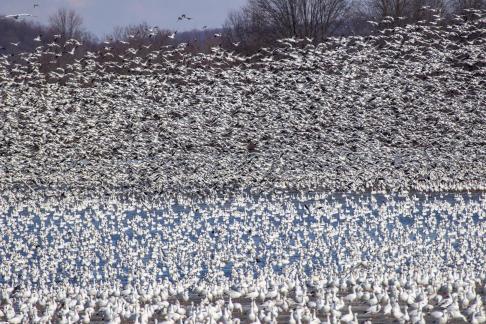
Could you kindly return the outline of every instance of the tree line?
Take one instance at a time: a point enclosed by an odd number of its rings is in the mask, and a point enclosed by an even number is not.
[[[229,14],[222,29],[209,29],[180,32],[150,26],[145,23],[135,25],[115,27],[112,33],[102,41],[84,28],[82,17],[73,10],[61,8],[49,17],[48,25],[42,25],[31,21],[7,18],[0,18],[0,55],[13,55],[17,53],[34,51],[36,47],[55,41],[63,43],[70,39],[76,39],[82,42],[84,49],[94,51],[102,49],[108,43],[112,47],[124,49],[124,43],[142,49],[154,45],[157,49],[186,42],[188,51],[197,52],[208,52],[217,45],[236,52],[251,53],[261,48],[274,46],[278,39],[292,37],[307,38],[315,42],[320,42],[331,36],[367,35],[376,32],[380,27],[379,22],[385,19],[388,27],[426,21],[432,21],[446,24],[457,15],[467,16],[470,9],[486,9],[486,0],[249,0],[245,6]]]
[[[317,42],[322,41],[331,36],[368,35],[380,28],[380,24],[373,22],[387,21],[386,28],[412,23],[432,21],[446,24],[453,20],[455,15],[467,16],[471,12],[467,9],[486,9],[486,0],[248,0],[247,4],[242,8],[230,14],[225,24],[225,32],[231,43],[238,43],[241,51],[251,52],[261,47],[274,44],[278,39],[290,37],[309,38]]]
[[[144,22],[132,25],[115,27],[111,33],[100,39],[84,27],[82,17],[73,9],[60,8],[50,16],[46,25],[40,24],[30,20],[6,18],[0,14],[0,55],[13,55],[23,52],[33,52],[38,46],[48,44],[54,41],[60,45],[71,39],[76,39],[82,43],[84,50],[95,51],[101,50],[108,45],[115,48],[125,48],[124,43],[136,48],[151,45],[160,47],[184,43],[189,44],[189,50],[195,52],[208,52],[214,46],[222,45],[221,39],[213,37],[222,29],[208,29],[179,32],[148,25]]]

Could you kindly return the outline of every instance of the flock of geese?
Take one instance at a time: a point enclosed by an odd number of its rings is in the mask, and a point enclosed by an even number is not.
[[[230,196],[214,196],[199,199],[182,195],[151,197],[140,202],[132,197],[113,196],[80,201],[74,197],[60,201],[56,198],[16,202],[14,195],[3,197],[0,206],[2,236],[0,252],[0,320],[12,323],[73,323],[77,322],[142,323],[352,323],[397,321],[401,323],[452,322],[485,323],[486,270],[484,266],[485,259],[486,221],[484,194],[344,194],[298,193],[260,194],[243,192]]]
[[[263,48],[252,56],[242,56],[215,46],[210,54],[192,54],[186,44],[163,46],[107,41],[102,48],[91,52],[76,40],[40,42],[34,53],[5,53],[0,56],[0,319],[9,323],[72,323],[79,322],[142,323],[326,323],[397,322],[402,323],[455,322],[485,323],[486,267],[486,208],[483,192],[486,188],[486,17],[482,11],[472,11],[474,19],[457,17],[454,23],[446,26],[433,22],[384,29],[368,37],[331,38],[317,45],[308,39],[283,38],[275,48]]]
[[[22,191],[40,188],[53,192],[132,189],[139,192],[213,191],[257,187],[267,190],[286,189],[318,189],[344,191],[383,190],[415,190],[438,191],[485,190],[486,186],[486,126],[484,114],[485,92],[485,17],[457,21],[451,25],[412,25],[383,30],[375,36],[337,38],[315,45],[308,40],[283,39],[275,49],[264,48],[252,56],[243,56],[215,47],[210,54],[191,54],[185,44],[161,46],[142,44],[138,47],[108,41],[98,51],[87,51],[78,40],[55,40],[30,53],[0,55],[0,138],[0,189]]]

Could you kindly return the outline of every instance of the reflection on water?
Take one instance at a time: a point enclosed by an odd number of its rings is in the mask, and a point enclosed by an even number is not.
[[[480,263],[471,261],[483,257],[485,253],[486,231],[484,194],[478,193],[449,193],[394,195],[366,193],[362,194],[286,193],[288,194],[258,195],[243,194],[229,198],[209,198],[204,202],[183,198],[170,198],[158,197],[142,202],[121,201],[113,198],[105,201],[85,201],[67,205],[55,202],[27,206],[2,204],[1,221],[0,283],[13,284],[20,282],[35,285],[42,285],[68,281],[74,284],[108,282],[158,282],[166,279],[179,282],[222,281],[234,282],[248,276],[288,275],[307,276],[345,274],[357,267],[381,267],[382,271],[401,272],[429,267],[440,269],[464,267],[471,271],[479,270]]]

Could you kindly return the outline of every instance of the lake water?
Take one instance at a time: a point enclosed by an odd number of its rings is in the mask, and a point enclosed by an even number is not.
[[[483,193],[384,194],[320,193],[288,193],[261,195],[242,193],[236,196],[211,198],[205,200],[180,197],[153,197],[142,202],[112,197],[108,200],[88,199],[71,203],[51,201],[23,204],[1,203],[0,283],[9,285],[22,284],[37,286],[53,285],[68,282],[72,284],[115,283],[119,284],[169,281],[182,283],[188,286],[205,281],[235,283],[243,278],[280,275],[304,277],[323,276],[344,276],[357,267],[400,273],[431,268],[441,271],[463,268],[467,271],[481,271],[486,255],[486,205]]]

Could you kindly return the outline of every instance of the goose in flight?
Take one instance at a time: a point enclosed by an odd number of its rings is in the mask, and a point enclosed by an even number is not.
[[[74,55],[76,48],[77,47],[73,47],[70,51],[66,51],[65,53],[72,55]]]
[[[32,16],[31,14],[23,13],[19,13],[21,14],[16,14],[6,15],[5,18],[12,18],[16,20],[20,19],[20,18]]]
[[[182,15],[178,17],[178,21],[181,21],[185,19],[190,20],[193,18],[187,16],[186,14],[182,14]]]

